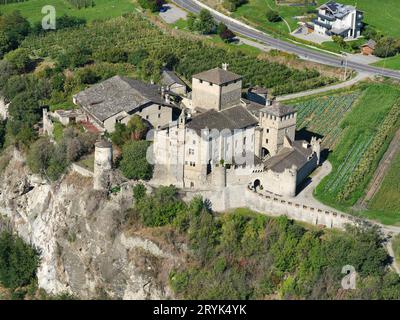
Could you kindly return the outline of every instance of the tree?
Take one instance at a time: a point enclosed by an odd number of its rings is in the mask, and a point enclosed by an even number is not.
[[[19,48],[15,50],[8,53],[5,57],[6,60],[10,62],[19,73],[27,72],[32,61],[30,57],[29,50],[24,48]]]
[[[39,252],[29,245],[24,243],[22,239],[7,232],[2,232],[0,235],[0,283],[7,288],[15,289],[30,284],[35,279],[37,270],[39,263]]]
[[[163,0],[139,0],[139,2],[140,6],[146,9],[149,9],[153,12],[159,11],[161,8],[165,3],[165,1]]]
[[[210,34],[214,32],[216,28],[216,23],[213,17],[209,11],[205,9],[202,9],[199,14],[199,17],[196,26],[197,31],[198,31],[203,34]]]
[[[345,41],[342,36],[340,36],[334,35],[333,37],[332,35],[332,40],[342,48],[346,48],[347,47],[347,43]]]
[[[273,10],[268,10],[266,14],[267,20],[270,22],[278,22],[282,19],[281,18],[278,12]]]
[[[152,176],[153,170],[153,166],[148,162],[146,157],[149,146],[149,141],[129,141],[123,146],[122,151],[122,159],[120,162],[120,168],[125,177],[129,179],[138,179],[149,180]]]
[[[381,37],[377,42],[374,51],[374,55],[384,58],[393,56],[400,52],[400,42],[390,37]]]
[[[231,41],[235,36],[235,34],[222,23],[220,23],[217,31],[221,39],[227,42]]]
[[[23,17],[19,11],[15,11],[4,15],[0,15],[0,58],[9,51],[16,49],[23,39],[28,35],[31,30],[28,20]]]
[[[51,158],[55,151],[54,145],[50,141],[48,137],[43,137],[33,143],[29,151],[27,159],[27,163],[30,169],[33,173],[40,174],[45,174],[50,163]]]
[[[148,51],[144,49],[139,49],[129,54],[127,62],[128,62],[136,66],[139,66],[149,55]]]

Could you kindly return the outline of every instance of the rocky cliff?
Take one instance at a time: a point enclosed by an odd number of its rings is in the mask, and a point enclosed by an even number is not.
[[[126,212],[132,204],[132,189],[128,185],[116,194],[110,196],[92,189],[93,182],[91,178],[83,177],[75,173],[68,173],[59,183],[51,184],[42,178],[30,173],[20,152],[13,150],[10,160],[0,177],[0,211],[3,223],[7,222],[13,230],[28,242],[37,247],[41,253],[41,264],[38,271],[38,285],[49,293],[56,294],[68,292],[82,298],[149,299],[159,299],[174,298],[168,286],[168,272],[175,266],[181,263],[183,254],[180,249],[181,245],[168,245],[168,241],[162,241],[160,234],[153,236],[153,230],[129,230],[126,226]]]

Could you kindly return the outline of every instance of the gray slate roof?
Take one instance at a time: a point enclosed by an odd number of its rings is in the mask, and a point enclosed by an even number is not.
[[[294,165],[299,169],[303,167],[308,161],[308,157],[312,155],[313,152],[311,147],[305,148],[302,146],[303,142],[301,139],[296,141],[292,142],[292,148],[283,148],[277,155],[270,158],[264,162],[264,168],[269,169],[275,172],[282,172],[286,169],[290,169]]]
[[[371,39],[370,40],[361,46],[363,47],[367,46],[372,49],[375,49],[376,43],[377,45],[376,41],[375,41]]]
[[[95,85],[75,95],[76,102],[100,121],[104,121],[114,115],[124,111],[128,113],[132,112],[139,108],[148,104],[154,103],[162,105],[167,105],[161,97],[160,86],[147,84],[137,80],[119,76],[116,76]]]
[[[162,77],[161,81],[162,85],[166,86],[170,86],[174,84],[178,84],[184,86],[186,86],[186,84],[179,78],[175,72],[168,70],[164,70],[162,73]]]
[[[254,114],[254,115],[258,116],[260,112],[271,114],[271,115],[280,117],[291,114],[297,112],[294,108],[290,106],[284,105],[277,101],[274,101],[272,105],[270,106],[265,106],[252,101],[246,99],[242,99],[243,101],[246,105],[247,110]]]
[[[195,75],[193,75],[193,78],[213,83],[214,84],[220,85],[242,79],[242,76],[236,74],[226,70],[219,68],[215,68]]]
[[[255,125],[259,122],[253,115],[242,106],[236,106],[220,111],[211,110],[199,115],[194,117],[187,123],[187,127],[194,130],[200,135],[201,130],[207,128],[211,130],[214,129],[221,131],[224,129],[234,130],[235,129],[242,129],[251,126]]]

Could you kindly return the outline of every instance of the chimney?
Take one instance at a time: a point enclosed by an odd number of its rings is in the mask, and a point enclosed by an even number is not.
[[[225,63],[222,64],[222,69],[226,71],[228,70],[228,68],[229,64]]]

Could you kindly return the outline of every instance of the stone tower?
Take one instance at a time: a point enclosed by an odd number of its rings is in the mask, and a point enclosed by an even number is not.
[[[293,108],[283,105],[278,102],[274,102],[271,106],[267,106],[260,110],[259,115],[259,126],[262,131],[260,136],[261,138],[261,149],[260,156],[264,157],[269,155],[274,157],[284,146],[284,141],[286,136],[291,141],[295,141],[296,123],[296,112]]]
[[[233,106],[240,104],[242,89],[242,77],[227,70],[227,66],[225,63],[222,68],[217,68],[194,75],[192,79],[192,104],[193,108],[200,108],[206,110],[213,110],[220,111]]]
[[[96,142],[95,147],[94,172],[94,183],[93,188],[96,190],[106,190],[109,188],[111,171],[112,171],[112,160],[113,154],[112,149],[112,145],[110,142],[103,140]]]

